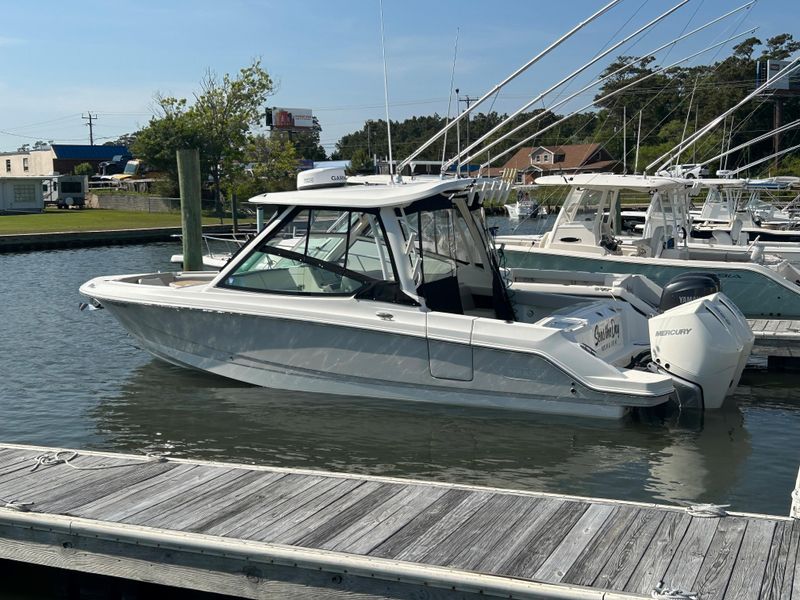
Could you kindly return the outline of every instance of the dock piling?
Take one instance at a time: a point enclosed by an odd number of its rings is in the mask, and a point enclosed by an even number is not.
[[[177,153],[177,160],[181,207],[183,258],[183,271],[203,271],[202,246],[202,232],[200,164],[199,159],[199,151],[195,149],[179,149]]]
[[[791,496],[792,499],[790,513],[791,518],[796,519],[800,519],[800,470],[799,468],[794,491],[792,491]]]

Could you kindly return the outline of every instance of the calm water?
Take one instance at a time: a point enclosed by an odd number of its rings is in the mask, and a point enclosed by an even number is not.
[[[708,414],[704,422],[600,422],[504,412],[407,404],[366,399],[331,397],[266,390],[184,370],[157,361],[136,346],[106,311],[79,312],[78,285],[96,275],[169,270],[169,256],[180,250],[176,244],[145,245],[0,255],[3,286],[0,308],[0,441],[133,452],[159,451],[177,456],[451,481],[636,500],[726,503],[739,510],[786,514],[800,458],[800,377],[769,375],[748,376],[724,411]]]

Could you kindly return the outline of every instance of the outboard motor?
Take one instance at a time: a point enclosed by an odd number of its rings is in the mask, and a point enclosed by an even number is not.
[[[731,300],[721,293],[713,294],[682,303],[651,318],[648,323],[651,346],[651,357],[659,371],[671,374],[681,404],[714,409],[722,405],[726,396],[733,392],[738,383],[754,342],[754,336],[744,316]],[[698,277],[696,281],[687,280],[673,281],[666,287],[677,284],[671,291],[680,298],[685,293],[705,291],[719,286],[718,280],[712,285],[713,277],[706,278]],[[663,296],[661,306],[666,304]]]
[[[680,305],[721,291],[721,285],[719,277],[712,273],[686,273],[677,276],[670,280],[663,288],[659,306],[659,311],[664,312]]]

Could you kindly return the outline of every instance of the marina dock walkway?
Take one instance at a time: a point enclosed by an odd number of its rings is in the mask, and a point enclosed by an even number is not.
[[[748,322],[756,338],[755,345],[747,365],[751,368],[756,368],[772,370],[800,371],[800,320],[778,319],[752,319]]]
[[[736,513],[720,517],[695,515],[686,508],[366,476],[92,452],[56,451],[50,448],[1,445],[0,456],[0,558],[248,598],[471,598],[484,597],[618,600],[649,597],[657,586],[697,593],[699,600],[800,599],[799,554],[800,524],[790,518]]]

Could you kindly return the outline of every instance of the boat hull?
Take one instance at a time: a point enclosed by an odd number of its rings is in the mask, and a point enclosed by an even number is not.
[[[641,396],[590,389],[540,355],[474,346],[465,366],[463,345],[453,344],[437,351],[439,373],[443,363],[457,378],[434,377],[431,373],[431,357],[427,338],[311,322],[188,308],[103,300],[103,304],[150,353],[166,361],[267,388],[458,405],[498,408],[556,414],[619,419],[633,407],[656,406],[669,400],[670,395]]]

